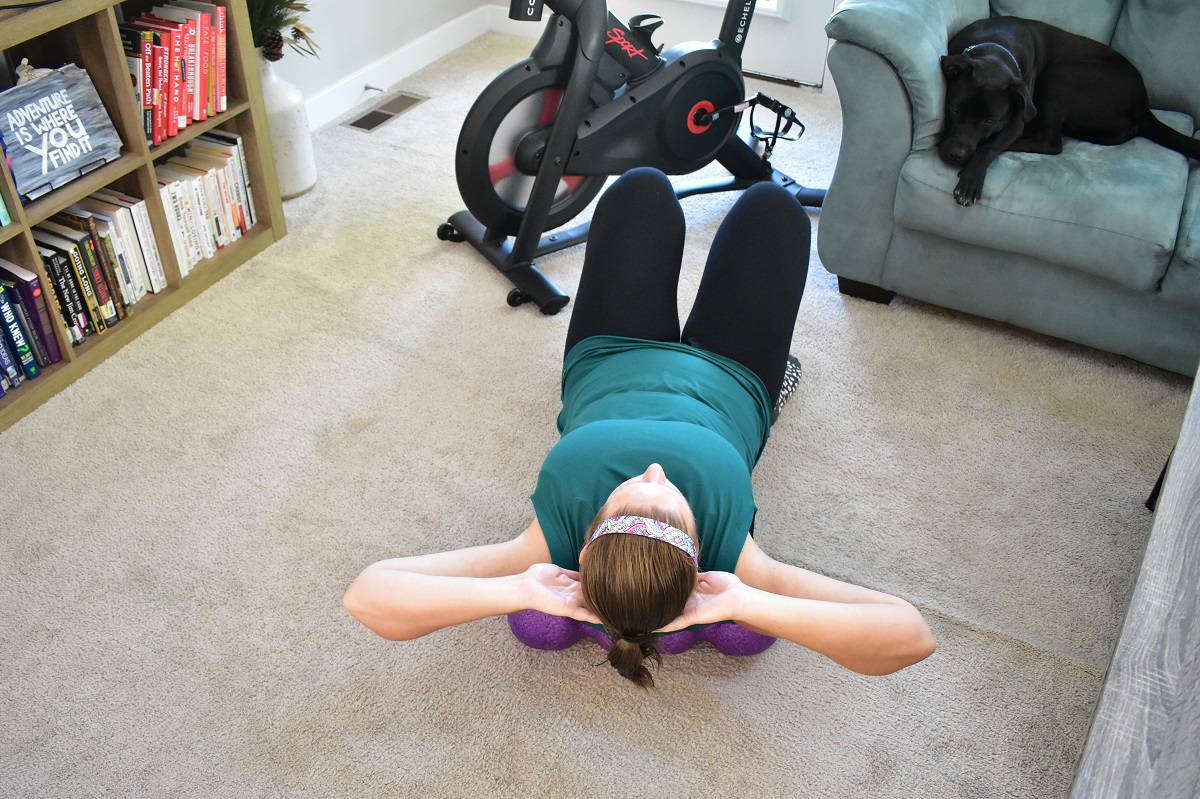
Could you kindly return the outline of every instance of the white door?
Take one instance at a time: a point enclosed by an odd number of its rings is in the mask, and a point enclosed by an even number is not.
[[[827,42],[824,27],[838,0],[759,0],[743,56],[743,69],[817,86],[824,83]],[[655,42],[670,47],[684,41],[709,41],[718,35],[727,3],[723,0],[609,0],[608,7],[613,14],[624,21],[639,13],[653,13],[662,17],[665,23],[655,34]],[[731,4],[740,5],[740,0],[728,0]]]

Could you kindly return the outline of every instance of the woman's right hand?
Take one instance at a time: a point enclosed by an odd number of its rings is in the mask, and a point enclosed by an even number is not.
[[[538,563],[532,565],[518,576],[517,587],[518,598],[522,608],[535,610],[552,615],[566,617],[590,623],[601,624],[601,620],[584,604],[578,571],[566,570],[551,563]]]
[[[686,603],[682,614],[673,621],[655,632],[666,633],[684,629],[693,625],[714,623],[731,620],[739,613],[746,586],[737,576],[732,573],[721,571],[700,572],[694,587]]]

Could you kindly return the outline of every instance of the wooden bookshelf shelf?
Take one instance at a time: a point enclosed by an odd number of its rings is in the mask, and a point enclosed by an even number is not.
[[[227,111],[201,122],[191,124],[181,133],[165,141],[156,147],[152,147],[150,152],[153,159],[158,159],[172,152],[196,137],[212,129],[225,126],[235,117],[248,109],[250,104],[246,101],[230,102]]]
[[[0,50],[6,49],[72,23],[89,15],[107,9],[115,4],[111,0],[63,0],[55,3],[24,10],[0,10]]]
[[[5,242],[21,234],[24,228],[18,224],[14,223],[0,227],[0,243]]]
[[[169,283],[164,291],[144,297],[131,307],[128,316],[104,334],[90,337],[78,347],[70,347],[61,319],[54,318],[62,361],[42,370],[41,375],[0,398],[0,431],[5,429],[287,233],[274,168],[258,70],[245,0],[209,0],[227,8],[228,110],[189,128],[154,148],[141,137],[141,108],[133,96],[117,29],[119,0],[61,0],[26,10],[0,10],[0,50],[5,50],[60,29],[66,29],[71,53],[63,55],[88,70],[124,146],[121,157],[21,207],[10,174],[0,163],[0,192],[14,221],[0,229],[0,255],[37,273],[44,288],[52,285],[30,232],[31,228],[103,187],[111,186],[145,199]],[[248,233],[196,267],[183,279],[169,239],[167,216],[155,176],[154,161],[178,150],[198,136],[217,127],[241,134],[258,220]],[[143,10],[136,1],[129,5],[134,13]]]

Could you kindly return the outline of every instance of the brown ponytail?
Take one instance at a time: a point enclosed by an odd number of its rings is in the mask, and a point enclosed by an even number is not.
[[[614,534],[601,536],[588,547],[579,571],[584,602],[602,619],[606,633],[613,642],[607,660],[621,675],[643,688],[653,687],[654,681],[643,661],[653,659],[660,668],[663,659],[654,644],[657,638],[653,631],[668,624],[680,615],[695,584],[697,569],[690,557],[680,549],[665,542],[640,536]],[[647,508],[625,507],[616,509],[602,509],[589,526],[584,539],[589,540],[599,524],[613,515],[633,515],[654,518],[686,532],[695,540],[697,536],[688,521],[675,514]]]

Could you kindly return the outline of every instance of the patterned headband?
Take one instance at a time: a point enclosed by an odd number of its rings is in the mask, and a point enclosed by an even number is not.
[[[606,534],[622,533],[642,536],[664,541],[684,551],[698,567],[698,556],[695,543],[687,533],[658,520],[640,516],[613,516],[600,523],[584,549],[599,537]]]

